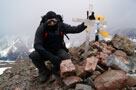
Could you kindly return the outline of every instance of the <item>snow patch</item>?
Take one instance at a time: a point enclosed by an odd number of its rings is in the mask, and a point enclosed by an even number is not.
[[[0,63],[4,63],[3,62],[12,64],[16,61],[4,60],[0,60]]]
[[[30,53],[34,51],[36,49],[33,48],[31,49],[29,49],[29,51]]]
[[[2,67],[4,68],[0,68],[0,75],[4,73],[3,72],[7,69],[12,68],[10,67]]]

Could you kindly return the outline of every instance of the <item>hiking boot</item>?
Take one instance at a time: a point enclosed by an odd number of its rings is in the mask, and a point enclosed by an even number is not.
[[[39,73],[39,81],[42,83],[46,82],[49,78],[50,74],[47,72],[41,72],[43,73]]]

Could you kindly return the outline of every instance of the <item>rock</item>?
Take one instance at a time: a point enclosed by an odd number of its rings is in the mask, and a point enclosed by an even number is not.
[[[136,90],[136,87],[132,87],[131,90]]]
[[[81,56],[82,52],[82,49],[81,52],[80,52],[79,48],[77,48],[73,47],[75,48],[70,48],[69,50],[71,57],[72,60],[74,60],[73,63],[76,63],[80,61],[79,56]]]
[[[122,70],[126,72],[129,72],[129,67],[122,61],[124,60],[122,60],[116,56],[114,55],[110,55],[107,59],[106,65],[109,67],[112,67],[113,69]]]
[[[93,90],[91,86],[83,84],[76,84],[76,86],[75,90]]]
[[[126,62],[128,58],[129,63],[129,67],[130,65],[134,74],[136,70],[136,55],[127,56],[126,50],[122,49],[119,50],[113,46],[111,42],[102,42],[104,41],[95,42],[93,41],[89,43],[89,49],[87,53],[88,57],[92,58],[92,60],[89,60],[85,59],[84,52],[85,54],[85,47],[84,49],[85,44],[83,44],[79,47],[73,48],[70,49],[71,59],[63,61],[62,62],[60,66],[60,73],[61,77],[55,78],[57,77],[51,77],[54,75],[50,75],[48,81],[41,85],[39,82],[38,75],[38,71],[30,60],[19,60],[15,62],[13,66],[11,65],[12,68],[8,69],[1,75],[0,76],[0,90],[16,90],[14,89],[28,90],[73,90],[82,88],[82,90],[89,87],[94,89],[96,87],[97,90],[121,90],[126,84],[129,87],[125,87],[124,90],[129,88],[133,88],[130,86],[135,86],[135,76],[131,77],[124,74],[126,73],[122,71],[121,72],[120,69],[126,71],[127,71]],[[50,70],[52,67],[51,63],[46,62],[46,64]],[[112,69],[119,69],[120,70],[115,70],[107,71],[109,67]],[[111,55],[115,55],[113,57],[107,58]],[[79,82],[82,86],[78,86]],[[72,87],[76,85],[77,83],[77,87]],[[126,80],[127,76],[128,77],[130,78]],[[131,73],[132,75],[132,72],[128,72]]]
[[[75,75],[76,74],[76,70],[75,66],[72,62],[71,59],[66,60],[62,61],[60,65],[60,69],[61,77],[63,78],[69,76]]]
[[[16,87],[15,90],[22,90],[20,88]]]
[[[110,46],[109,46],[105,43],[101,43],[102,47],[102,52],[106,54],[111,54],[112,52]]]
[[[87,52],[87,57],[96,56],[98,51],[97,49],[93,49]],[[83,55],[83,54],[82,53],[82,55]]]
[[[91,80],[95,80],[96,77],[102,74],[100,73],[102,72],[96,71],[95,70],[92,74],[91,78],[93,79]]]
[[[124,36],[115,35],[112,40],[113,41],[111,41],[113,45],[116,49],[125,51],[128,55],[132,55],[134,52],[135,48],[135,44],[130,40],[126,37]]]
[[[110,54],[115,50],[111,45],[107,45],[107,43],[105,42],[95,42],[90,46],[93,47],[95,49],[96,49],[100,52],[102,52],[106,54]]]
[[[121,57],[125,59],[127,58],[127,54],[124,52],[120,50],[116,50],[114,54],[119,57]]]
[[[101,52],[99,52],[99,54],[95,57],[99,58],[99,63],[105,64],[107,62],[107,58],[109,55],[105,53]]]
[[[113,53],[111,51],[106,48],[108,47],[106,47],[102,49],[102,52],[109,55],[109,54]]]
[[[52,86],[52,90],[61,90],[62,85],[63,87],[63,82],[62,84],[60,80],[57,80],[53,82],[51,86]],[[49,89],[44,89],[47,90]]]
[[[64,84],[68,87],[71,87],[77,85],[75,84],[82,81],[82,79],[80,77],[76,76],[71,76],[63,79]]]
[[[127,79],[127,77],[126,73],[120,70],[111,70],[107,71],[96,78],[94,82],[95,86],[97,90],[121,90],[125,87]]]
[[[87,72],[91,72],[95,70],[97,65],[98,60],[99,59],[93,56],[91,57],[86,59],[85,70]]]
[[[87,78],[83,80],[84,84],[90,85],[91,87],[95,88],[94,82],[91,77],[87,77]]]
[[[129,62],[128,66],[131,70],[131,72],[136,73],[136,55],[132,55],[134,56],[129,56],[128,58]]]
[[[77,76],[81,77],[85,77],[87,74],[84,68],[86,66],[84,65],[76,65],[76,72]]]
[[[116,50],[114,54],[115,55],[126,64],[128,64],[129,63],[127,58],[127,54],[124,52],[120,50]]]
[[[114,49],[112,45],[108,45],[107,48],[109,50],[112,52],[115,52],[116,49],[115,48]]]
[[[131,87],[135,86],[136,84],[136,74],[128,74],[127,85]]]

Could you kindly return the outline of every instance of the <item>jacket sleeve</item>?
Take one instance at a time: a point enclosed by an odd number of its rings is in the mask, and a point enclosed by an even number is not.
[[[86,29],[88,27],[84,25],[84,23],[81,24],[77,26],[71,26],[67,24],[63,23],[62,25],[63,29],[62,31],[67,34],[69,33],[74,34],[75,33],[79,33]]]
[[[35,35],[34,46],[35,50],[44,57],[48,58],[49,59],[53,58],[54,56],[51,52],[47,51],[43,46],[43,42],[44,44],[43,40],[43,36],[44,32],[43,28],[43,24],[39,26],[37,30]]]

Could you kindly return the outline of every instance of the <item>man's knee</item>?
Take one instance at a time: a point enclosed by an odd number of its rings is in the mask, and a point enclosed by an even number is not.
[[[40,54],[36,51],[34,51],[30,53],[29,58],[33,60],[41,58]]]

